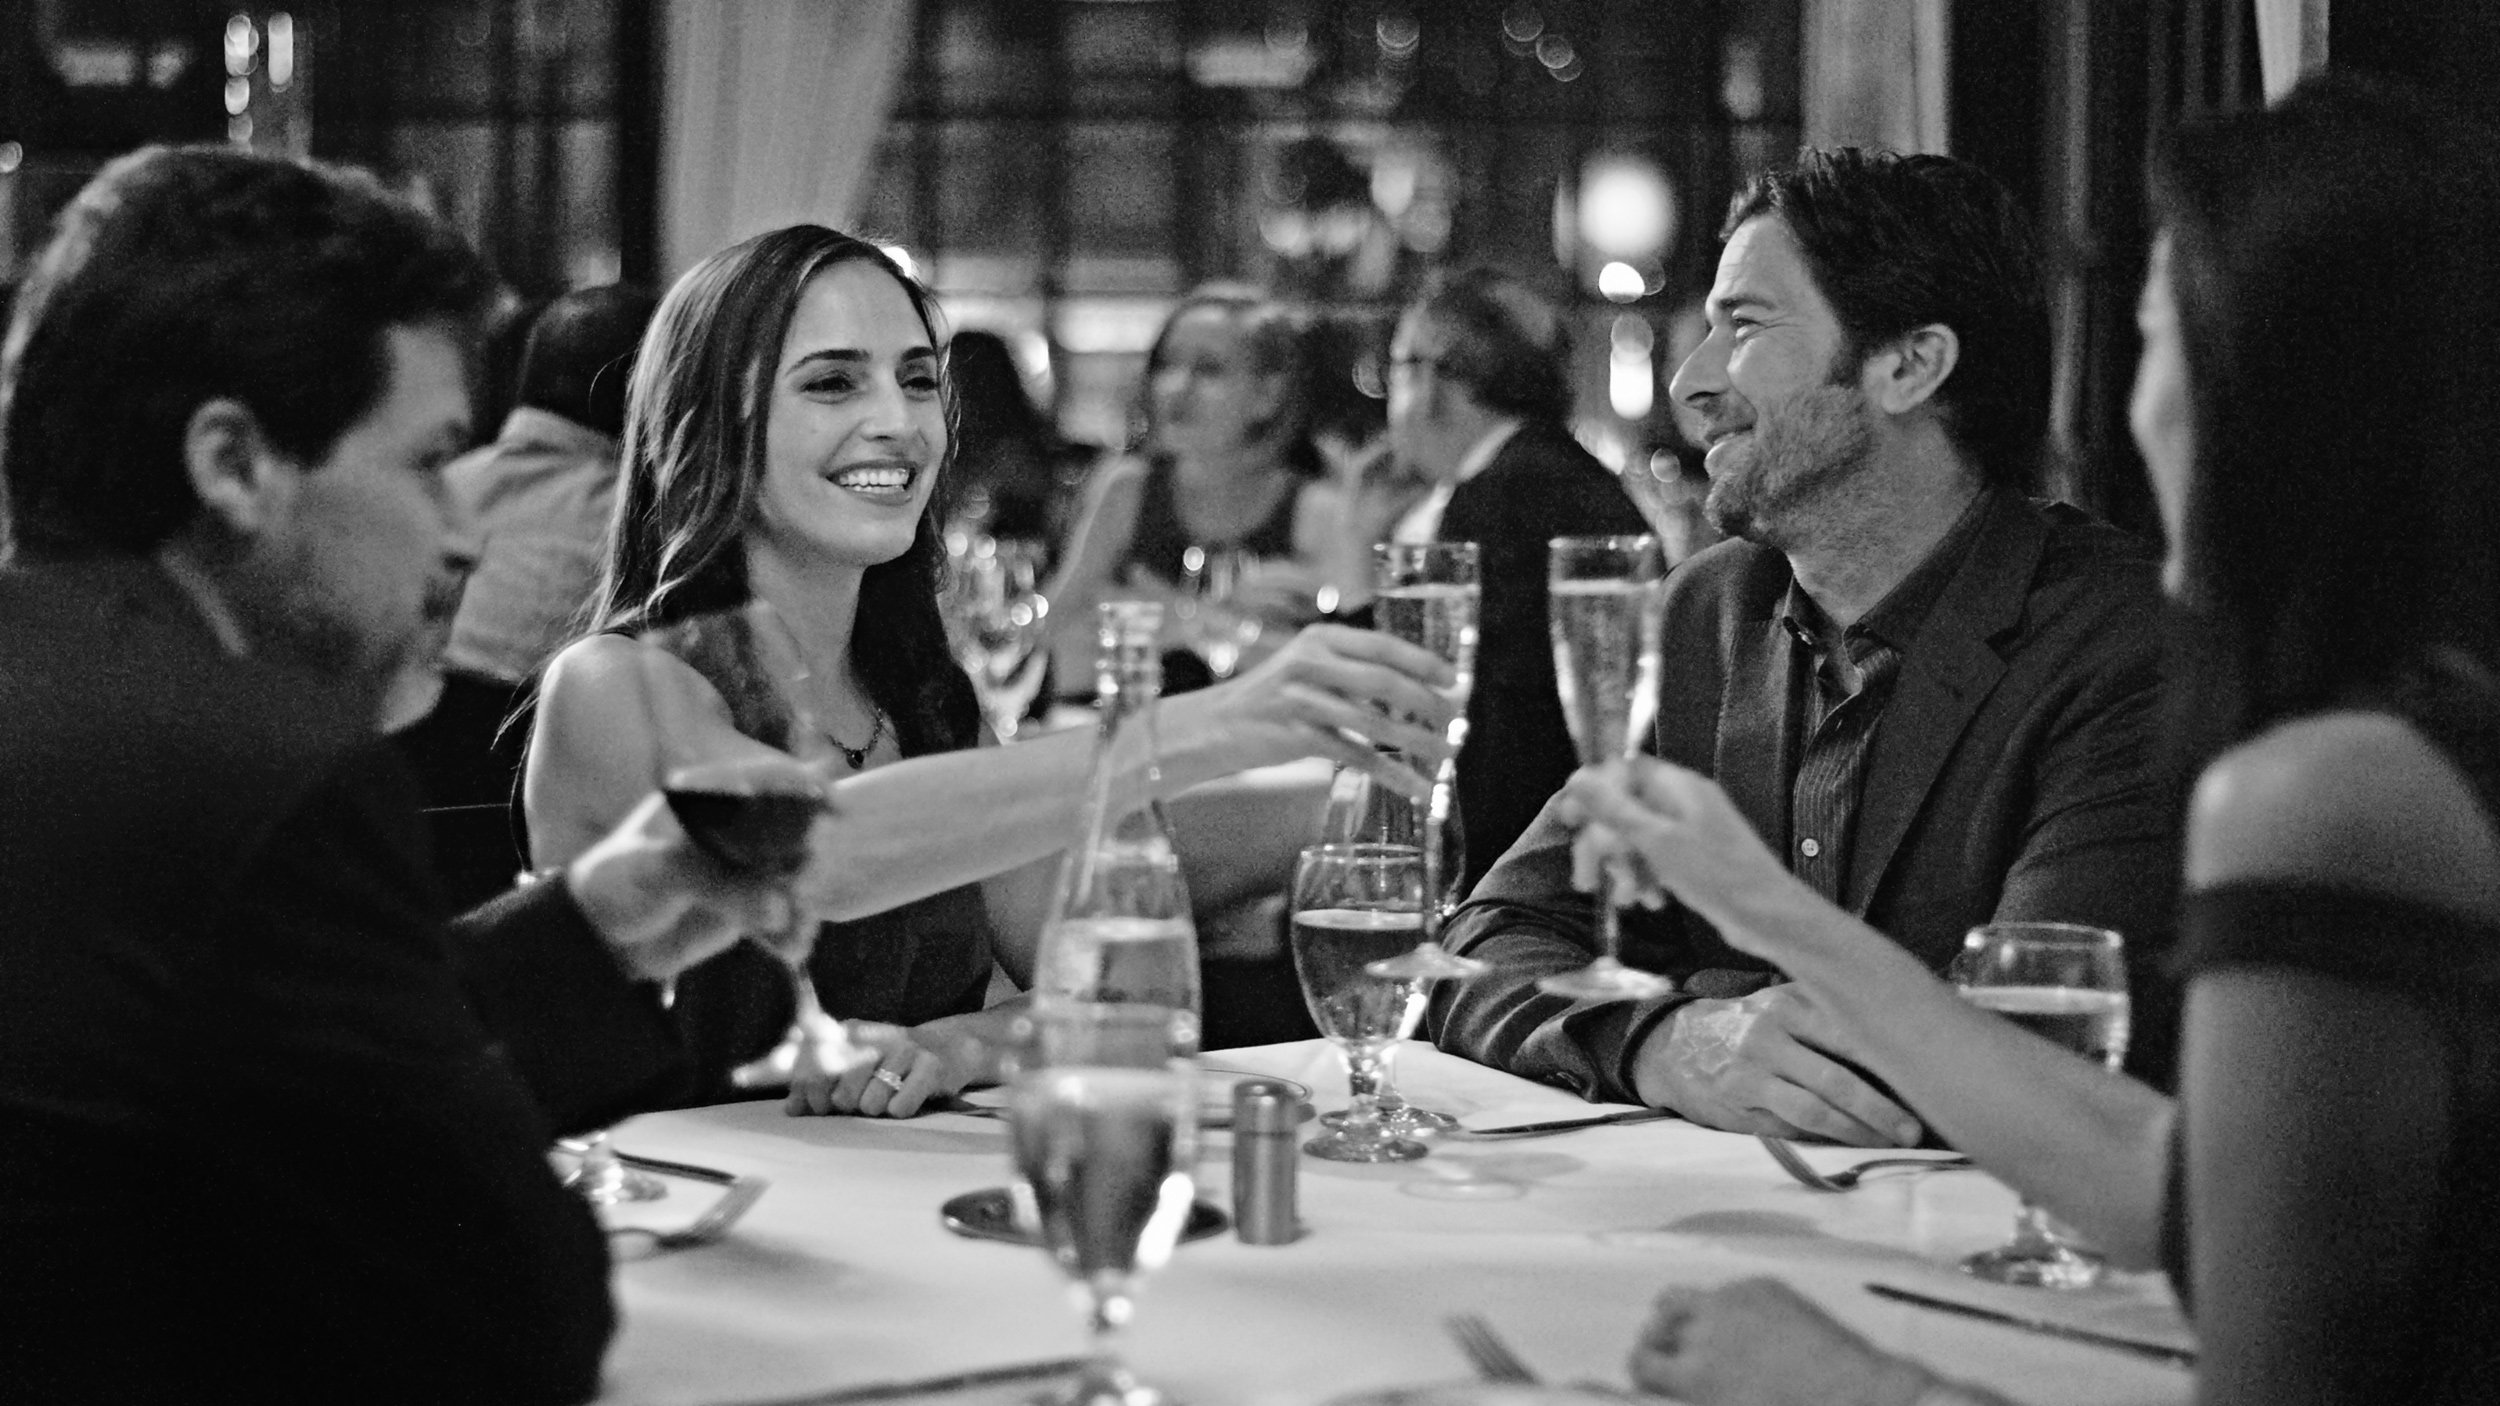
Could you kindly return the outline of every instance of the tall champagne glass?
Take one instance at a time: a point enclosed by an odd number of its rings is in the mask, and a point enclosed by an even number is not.
[[[1064,1001],[1031,1011],[1021,1024],[1008,1101],[1015,1164],[1036,1214],[1042,1245],[1071,1281],[1092,1342],[1089,1369],[1053,1406],[1158,1406],[1164,1396],[1132,1376],[1117,1350],[1117,1332],[1131,1317],[1138,1280],[1167,1261],[1193,1206],[1196,1102],[1194,1067],[1181,1046],[1194,1040],[1194,1016],[1142,1003]]]
[[[1557,537],[1549,543],[1549,621],[1559,697],[1580,761],[1588,766],[1632,756],[1654,721],[1657,705],[1665,562],[1655,536]],[[1643,999],[1672,992],[1674,983],[1656,974],[1629,967],[1620,962],[1620,918],[1608,891],[1595,898],[1598,955],[1587,967],[1543,978],[1538,986],[1550,994],[1601,1001]]]
[[[2130,1032],[2130,1006],[2120,934],[2104,928],[2053,922],[2010,922],[1971,929],[1947,974],[1967,1000],[2114,1071],[2122,1063]],[[2005,1244],[1963,1260],[1963,1271],[1991,1282],[2063,1289],[2089,1288],[2100,1280],[2104,1266],[2098,1253],[2067,1241],[2046,1215],[2026,1199],[2021,1205],[2014,1234]]]
[[[1451,690],[1457,707],[1446,736],[1453,753],[1435,769],[1419,838],[1425,866],[1424,892],[1439,897],[1456,877],[1444,872],[1454,820],[1455,750],[1465,743],[1468,727],[1465,710],[1472,688],[1481,589],[1478,545],[1472,542],[1420,544],[1383,543],[1375,545],[1375,624],[1379,630],[1433,652],[1452,665],[1456,678]],[[1485,962],[1448,953],[1439,943],[1440,903],[1426,903],[1416,946],[1381,962],[1375,975],[1407,981],[1472,978],[1486,970]]]
[[[663,759],[662,793],[695,843],[729,866],[790,881],[808,860],[807,836],[813,820],[831,804],[822,784],[793,785],[785,762],[735,759],[668,765],[673,736],[657,700],[661,692],[644,679],[644,694]],[[831,747],[806,702],[808,673],[789,627],[767,602],[757,599],[735,608],[689,618],[645,633],[644,641],[683,660],[718,690],[740,730],[804,761],[822,759]],[[794,1022],[774,1050],[732,1072],[732,1082],[743,1089],[786,1086],[806,1061],[831,1072],[877,1057],[877,1050],[854,1041],[822,1008],[807,967],[813,928],[764,942],[788,973],[794,1005]],[[795,922],[809,924],[795,898],[788,906]]]
[[[1397,1043],[1411,1034],[1423,1011],[1424,991],[1421,980],[1378,974],[1382,959],[1408,950],[1424,927],[1427,904],[1423,855],[1412,845],[1326,844],[1304,848],[1297,861],[1291,897],[1291,950],[1306,1006],[1320,1032],[1336,1046],[1346,1062],[1352,1105],[1341,1124],[1306,1143],[1303,1150],[1321,1159],[1352,1162],[1402,1162],[1427,1155],[1425,1145],[1401,1136],[1383,1122],[1378,1108],[1383,1076]]]
[[[956,528],[947,534],[950,580],[942,602],[951,649],[973,684],[987,721],[1000,740],[1013,739],[1047,672],[1048,652],[1043,648],[1049,603],[1039,590],[1042,550],[1040,543],[997,539],[985,533]]]
[[[1259,616],[1242,608],[1237,599],[1244,585],[1258,572],[1258,557],[1240,547],[1209,547],[1193,544],[1184,549],[1179,616],[1191,649],[1201,657],[1216,680],[1226,679],[1239,669],[1247,651],[1257,644],[1265,628]]]

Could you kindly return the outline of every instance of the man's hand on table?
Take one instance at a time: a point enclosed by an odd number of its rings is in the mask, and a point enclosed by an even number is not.
[[[1675,1009],[1648,1034],[1635,1056],[1635,1087],[1644,1103],[1670,1108],[1701,1126],[1772,1136],[1821,1138],[1859,1146],[1913,1146],[1924,1134],[1916,1118],[1824,1051],[1839,1042],[1829,1020],[1803,988],[1785,982],[1734,1000],[1698,999]]]

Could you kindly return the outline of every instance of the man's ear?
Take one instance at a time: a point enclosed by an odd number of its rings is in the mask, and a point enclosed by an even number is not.
[[[222,398],[201,402],[186,423],[182,448],[187,477],[207,516],[233,535],[252,538],[267,528],[290,502],[298,473],[291,460],[271,445],[255,414],[238,401]]]
[[[1930,401],[1958,363],[1959,337],[1950,326],[1939,323],[1914,328],[1892,341],[1866,360],[1863,386],[1875,406],[1889,414],[1905,414]]]

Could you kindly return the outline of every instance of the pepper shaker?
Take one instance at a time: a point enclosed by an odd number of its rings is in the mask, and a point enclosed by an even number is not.
[[[1233,1216],[1237,1238],[1245,1244],[1271,1245],[1291,1243],[1301,1235],[1297,1206],[1298,1150],[1295,1139],[1301,1112],[1298,1097],[1290,1085],[1276,1080],[1254,1079],[1238,1083],[1233,1090],[1233,1144],[1232,1187]]]

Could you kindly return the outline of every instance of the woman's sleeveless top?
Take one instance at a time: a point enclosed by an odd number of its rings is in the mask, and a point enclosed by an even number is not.
[[[981,887],[965,885],[859,919],[821,923],[808,966],[825,1011],[838,1018],[875,1020],[905,1026],[983,1008],[997,945]],[[778,1042],[795,1014],[789,983],[778,961],[753,943],[742,942],[677,977],[671,1009],[698,1071],[695,1104],[754,1097],[729,1085],[728,1071],[767,1052]],[[790,743],[788,714],[770,697],[722,685],[730,670],[699,655],[688,660],[723,692],[738,731],[786,750]],[[919,737],[904,727],[900,738],[906,757],[955,749],[943,740]]]
[[[1303,483],[1296,479],[1264,520],[1232,541],[1216,542],[1195,540],[1181,520],[1176,500],[1176,468],[1170,460],[1158,457],[1148,460],[1136,519],[1127,548],[1111,575],[1114,581],[1127,581],[1131,569],[1140,569],[1168,585],[1179,585],[1184,579],[1183,553],[1190,547],[1239,550],[1264,559],[1295,556],[1294,525]]]
[[[2500,1173],[2500,929],[2390,898],[2286,882],[2233,884],[2188,895],[2177,961],[2184,979],[2220,968],[2295,970],[2405,995],[2432,1018],[2448,1055],[2450,1124],[2435,1216],[2409,1303],[2387,1320],[2409,1324],[2409,1341],[2338,1344],[2363,1357],[2385,1402],[2488,1402],[2500,1388]],[[2450,686],[2418,688],[2384,706],[2419,729],[2476,787],[2487,815],[2500,817],[2500,717],[2492,693]],[[2189,1292],[2184,1162],[2175,1132],[2164,1228],[2164,1266],[2184,1303]]]

